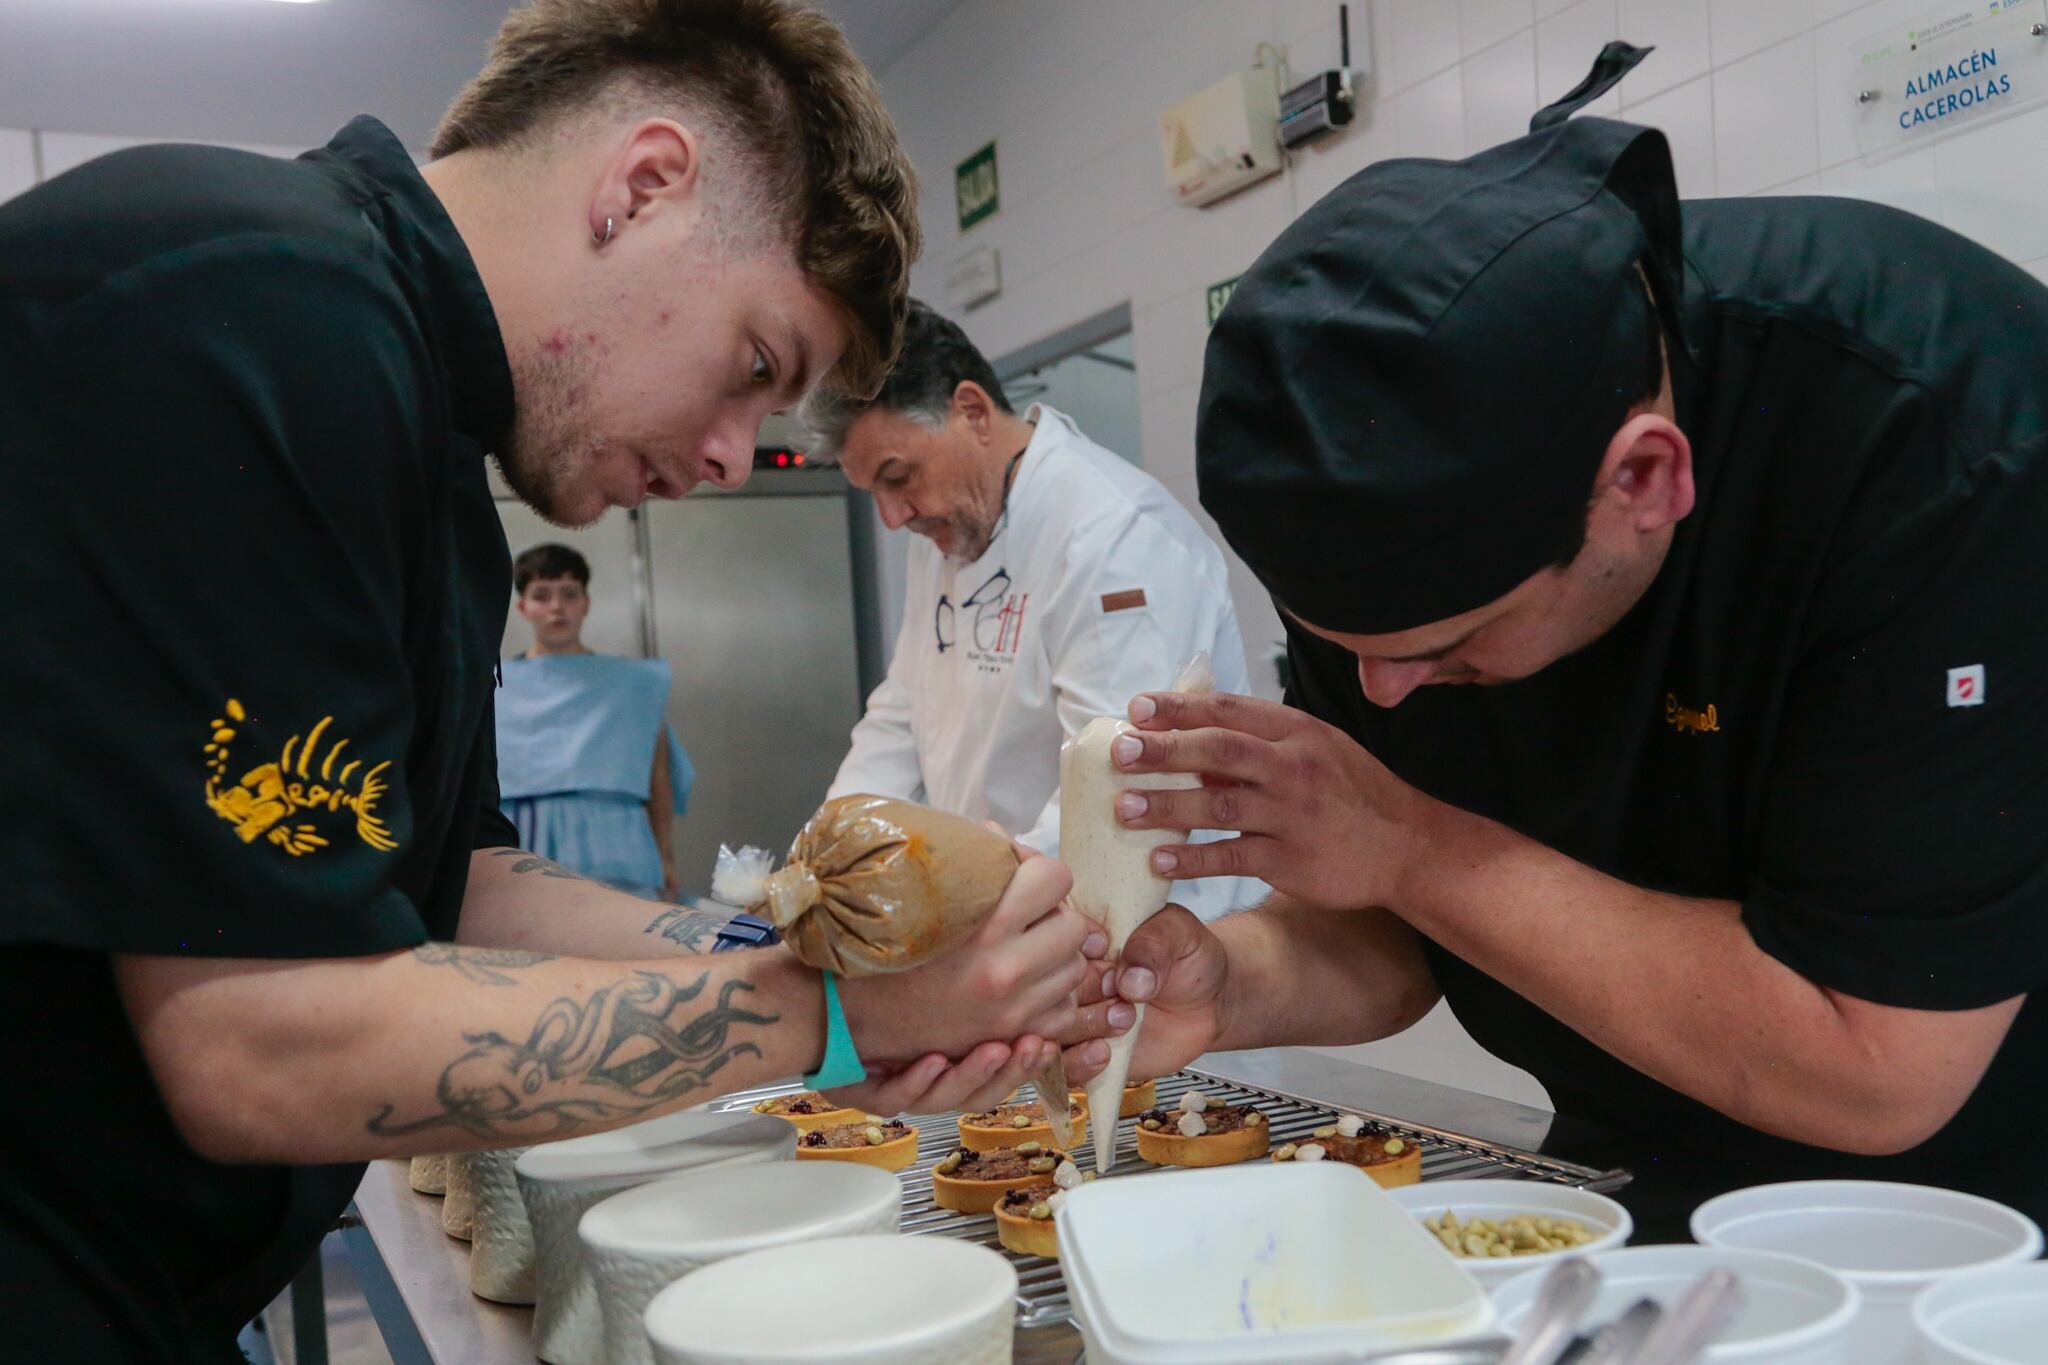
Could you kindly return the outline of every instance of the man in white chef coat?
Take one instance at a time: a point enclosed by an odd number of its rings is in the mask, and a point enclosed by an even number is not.
[[[837,460],[851,484],[871,493],[887,527],[913,529],[902,626],[887,677],[870,698],[830,795],[867,792],[909,799],[1001,826],[1027,845],[1056,855],[1059,841],[1059,756],[1062,743],[1098,715],[1121,715],[1134,693],[1170,686],[1181,666],[1200,650],[1209,653],[1220,691],[1248,693],[1250,684],[1221,551],[1162,484],[1081,433],[1070,418],[1040,403],[1015,413],[990,365],[955,324],[913,299],[901,357],[873,400],[820,399],[805,412],[823,458]],[[1183,901],[1206,919],[1254,900],[1258,884],[1228,879],[1221,885],[1191,884]]]

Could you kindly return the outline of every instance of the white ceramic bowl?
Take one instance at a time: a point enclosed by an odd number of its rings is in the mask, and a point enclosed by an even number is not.
[[[1927,1365],[2032,1365],[2048,1357],[2048,1264],[2034,1263],[2003,1266],[1948,1278],[1922,1292],[1911,1309],[1912,1326]]]
[[[1849,1335],[1860,1304],[1858,1291],[1835,1273],[1810,1262],[1773,1253],[1682,1245],[1623,1248],[1588,1258],[1602,1271],[1602,1283],[1581,1327],[1585,1331],[1612,1321],[1645,1296],[1670,1308],[1707,1271],[1725,1268],[1740,1277],[1744,1303],[1733,1322],[1700,1359],[1710,1365],[1866,1365],[1849,1353]],[[1503,1331],[1518,1330],[1548,1272],[1547,1268],[1517,1276],[1493,1292]]]
[[[652,1365],[653,1357],[643,1319],[648,1304],[661,1289],[705,1265],[763,1248],[832,1237],[897,1232],[901,1222],[902,1185],[894,1174],[874,1168],[841,1162],[776,1163],[732,1169],[717,1168],[666,1178],[608,1198],[583,1214],[577,1234],[599,1289],[605,1360],[611,1365]]]
[[[1911,1310],[1914,1299],[1932,1284],[1974,1270],[2036,1259],[2043,1249],[2042,1232],[2030,1219],[1996,1202],[1950,1190],[1885,1182],[1813,1181],[1758,1186],[1720,1196],[1701,1205],[1690,1220],[1694,1239],[1705,1245],[1772,1251],[1800,1257],[1834,1270],[1858,1288],[1865,1302],[1852,1338],[1852,1355],[1859,1365],[1909,1365],[1916,1360],[1912,1343]],[[2040,1357],[2048,1361],[2048,1342],[2044,1342]]]
[[[1091,1365],[1236,1365],[1240,1362],[1316,1363],[1355,1360],[1373,1351],[1440,1343],[1488,1330],[1494,1316],[1480,1287],[1384,1189],[1341,1163],[1260,1163],[1093,1182],[1073,1190],[1055,1223],[1062,1264]]]
[[[945,1237],[866,1236],[817,1241],[750,1252],[694,1271],[656,1295],[645,1312],[645,1326],[659,1365],[964,1365],[1008,1365],[1012,1358],[1017,1275],[1007,1258],[986,1248]]]
[[[1453,1258],[1489,1290],[1531,1269],[1545,1268],[1571,1254],[1591,1255],[1623,1247],[1633,1232],[1632,1216],[1619,1203],[1600,1194],[1548,1182],[1496,1179],[1427,1181],[1390,1191],[1396,1203],[1422,1220],[1451,1210],[1461,1223],[1476,1217],[1498,1221],[1530,1213],[1576,1221],[1597,1235],[1593,1241],[1572,1251],[1540,1252],[1505,1258]]]
[[[606,1365],[598,1287],[583,1257],[575,1229],[587,1209],[616,1193],[681,1171],[793,1159],[797,1131],[785,1121],[764,1115],[681,1112],[593,1135],[534,1147],[518,1159],[515,1170],[530,1218],[536,1255],[534,1337],[536,1355],[553,1365]]]

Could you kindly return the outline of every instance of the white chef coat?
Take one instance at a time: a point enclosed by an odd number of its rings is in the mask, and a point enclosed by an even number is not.
[[[1099,715],[1123,715],[1134,694],[1171,687],[1179,668],[1198,651],[1209,652],[1220,691],[1249,692],[1249,676],[1221,553],[1183,506],[1157,481],[1080,433],[1070,418],[1041,404],[1026,413],[1037,425],[1017,468],[1003,519],[987,551],[971,565],[950,560],[921,535],[909,543],[904,619],[886,679],[871,697],[829,794],[866,792],[914,800],[969,818],[994,821],[1031,847],[1056,856],[1059,837],[1059,756],[1062,743]],[[1177,886],[1175,898],[1207,919],[1252,902],[1265,888],[1249,879],[1215,879]]]

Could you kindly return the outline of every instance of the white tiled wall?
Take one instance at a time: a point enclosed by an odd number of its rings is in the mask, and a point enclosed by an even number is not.
[[[1338,62],[1335,0],[968,0],[882,76],[886,95],[924,179],[927,252],[915,288],[943,307],[943,266],[961,250],[993,242],[1003,251],[1004,294],[963,318],[970,335],[996,358],[1127,300],[1132,308],[1145,468],[1194,506],[1193,431],[1205,333],[1204,286],[1239,273],[1295,214],[1360,167],[1393,155],[1463,156],[1520,132],[1535,107],[1575,85],[1605,41],[1618,36],[1659,50],[1594,110],[1656,124],[1671,138],[1682,192],[1690,196],[1793,192],[1857,195],[1889,202],[1944,222],[2048,276],[2048,108],[1994,123],[1889,161],[1866,165],[1856,155],[1846,77],[1854,41],[1930,8],[1925,0],[1354,0],[1352,32],[1369,34],[1374,71],[1367,105],[1353,129],[1300,155],[1289,173],[1205,210],[1177,207],[1162,184],[1154,120],[1167,107],[1253,59],[1258,42],[1279,44],[1302,74]],[[1441,1015],[1399,1042],[1366,1050],[1389,1065],[1520,1098],[1541,1099],[1532,1082],[1480,1056]],[[1002,210],[961,239],[953,220],[952,166],[992,138],[998,142]],[[1256,674],[1279,625],[1255,580],[1233,564],[1237,603]]]
[[[1657,124],[1671,137],[1683,192],[1693,196],[1810,191],[1873,197],[1937,218],[2048,275],[2048,109],[1987,126],[1889,162],[1858,160],[1843,75],[1855,40],[1926,7],[1907,0],[1367,0],[1352,4],[1353,32],[1368,34],[1374,67],[1367,106],[1354,129],[1301,155],[1289,173],[1205,210],[1175,206],[1161,180],[1154,119],[1164,108],[1252,60],[1261,40],[1283,46],[1299,73],[1336,64],[1337,18],[1333,0],[969,0],[882,76],[886,94],[924,178],[928,249],[915,288],[941,305],[943,264],[963,249],[989,242],[1002,248],[1005,293],[964,319],[980,346],[999,357],[1127,299],[1133,309],[1146,467],[1193,501],[1192,423],[1205,333],[1203,287],[1241,271],[1294,214],[1360,167],[1391,155],[1461,156],[1519,133],[1536,106],[1574,86],[1608,38],[1656,45],[1657,51],[1595,110]],[[992,137],[998,142],[1002,210],[962,239],[953,222],[951,167]],[[1250,576],[1239,575],[1239,604],[1249,642],[1271,641],[1279,627]]]

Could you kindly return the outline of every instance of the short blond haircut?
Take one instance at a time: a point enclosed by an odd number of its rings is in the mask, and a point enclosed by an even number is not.
[[[526,144],[567,117],[626,100],[656,113],[663,104],[709,119],[728,148],[728,160],[760,193],[752,210],[780,240],[793,240],[799,265],[838,305],[849,332],[848,348],[825,382],[835,392],[864,397],[877,390],[902,341],[910,267],[921,249],[916,176],[871,76],[829,18],[792,0],[531,0],[510,14],[494,39],[486,65],[453,102],[432,142],[432,156]]]

